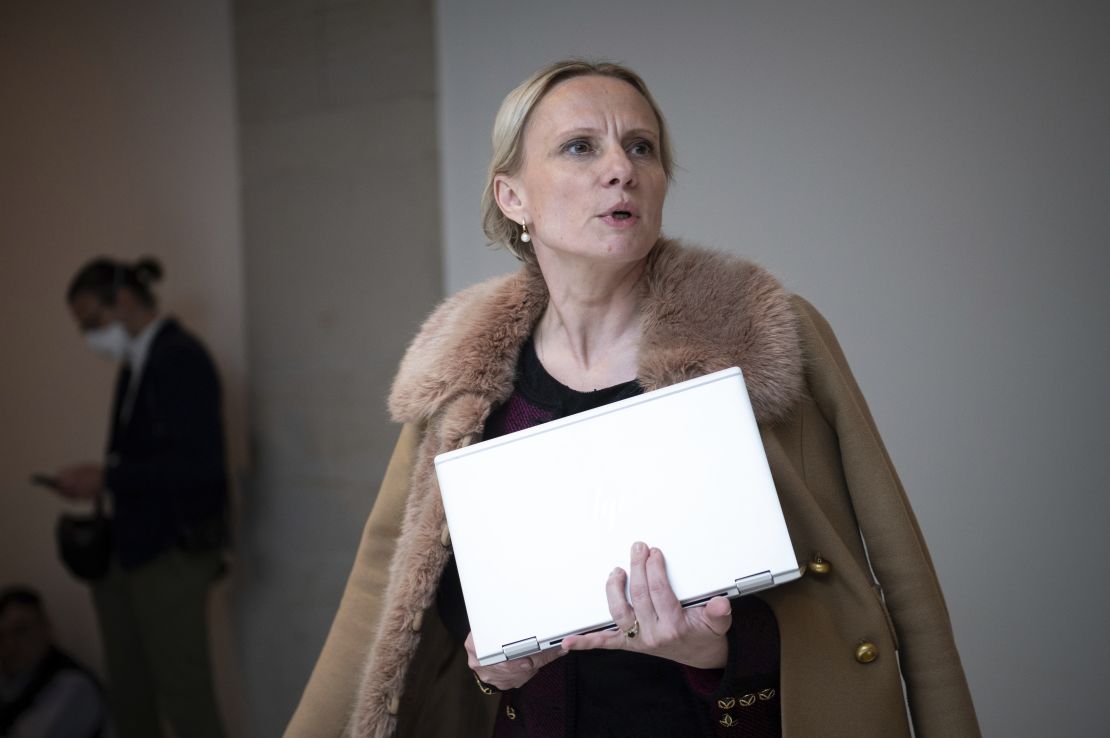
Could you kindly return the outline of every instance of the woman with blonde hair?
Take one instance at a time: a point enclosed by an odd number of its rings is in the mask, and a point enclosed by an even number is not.
[[[524,262],[519,272],[471,287],[443,302],[425,323],[401,363],[388,406],[403,430],[370,519],[336,620],[287,736],[424,736],[673,735],[907,735],[932,736],[978,735],[977,723],[936,576],[909,504],[832,332],[813,306],[789,294],[762,268],[729,255],[689,247],[661,235],[663,205],[674,165],[663,115],[640,77],[624,66],[569,60],[538,71],[505,98],[494,124],[493,155],[483,201],[484,231]],[[680,608],[666,578],[664,552],[633,541],[628,562],[603,584],[617,630],[566,638],[560,648],[483,668],[475,658],[431,461],[436,454],[735,365],[742,367],[798,556],[808,573],[796,582],[733,601],[720,597],[688,610]],[[572,543],[576,510],[562,514]]]

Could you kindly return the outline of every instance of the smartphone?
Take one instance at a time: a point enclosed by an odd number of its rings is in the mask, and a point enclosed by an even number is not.
[[[39,473],[31,475],[30,480],[32,484],[47,487],[54,490],[59,490],[60,486],[59,480],[57,477]]]

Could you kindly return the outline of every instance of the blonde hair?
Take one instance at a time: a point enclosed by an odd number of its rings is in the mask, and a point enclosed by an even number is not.
[[[659,156],[668,181],[672,178],[674,162],[665,120],[657,104],[640,76],[625,66],[608,62],[594,62],[578,59],[569,59],[553,63],[536,72],[513,90],[505,97],[495,118],[492,135],[492,154],[481,204],[483,230],[492,245],[504,247],[522,261],[534,262],[534,254],[531,244],[520,242],[521,226],[504,215],[497,204],[494,192],[494,180],[499,175],[512,175],[517,173],[523,165],[523,141],[525,128],[531,113],[540,101],[560,82],[576,77],[596,75],[615,78],[630,84],[646,99],[657,119],[659,130]]]

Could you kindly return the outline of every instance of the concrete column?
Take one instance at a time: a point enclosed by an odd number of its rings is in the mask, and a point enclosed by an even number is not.
[[[241,633],[254,734],[279,735],[297,702],[334,615],[365,522],[398,431],[386,416],[385,399],[395,367],[416,327],[441,294],[439,193],[436,130],[436,86],[431,3],[236,1],[234,11],[242,170],[253,471],[243,499]]]

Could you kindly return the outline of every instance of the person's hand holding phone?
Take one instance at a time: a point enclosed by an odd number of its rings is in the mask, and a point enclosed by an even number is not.
[[[104,481],[103,466],[97,463],[85,462],[67,466],[60,471],[56,478],[57,484],[55,488],[57,492],[68,499],[75,500],[92,500],[101,494],[104,488]]]

